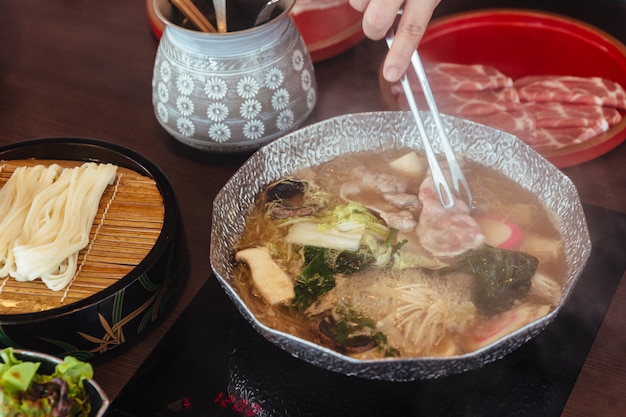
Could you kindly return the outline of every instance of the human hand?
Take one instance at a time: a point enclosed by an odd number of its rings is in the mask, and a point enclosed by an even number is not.
[[[411,56],[418,45],[423,36],[434,10],[441,0],[349,0],[350,6],[363,13],[363,31],[368,38],[375,40],[383,39],[395,21],[399,10],[404,3],[403,12],[398,25],[392,45],[385,59],[383,66],[383,77],[389,82],[396,82],[405,73],[410,63]]]

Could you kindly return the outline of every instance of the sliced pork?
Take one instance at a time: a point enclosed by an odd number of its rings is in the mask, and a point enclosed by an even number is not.
[[[469,117],[470,120],[513,134],[527,143],[533,141],[536,128],[535,118],[532,113],[521,107],[507,111],[503,111],[485,115],[475,116]]]
[[[596,126],[584,126],[582,127],[571,127],[549,128],[540,128],[536,130],[533,141],[529,144],[539,151],[554,150],[573,145],[582,143],[606,131]]]
[[[520,103],[517,91],[513,88],[508,87],[495,90],[489,90],[469,92],[433,92],[434,97],[439,111],[445,114],[452,115],[464,118],[470,118],[474,116],[482,116],[500,112],[513,110],[518,108]],[[425,99],[420,95],[416,95],[415,98],[419,108],[424,110],[428,109]],[[403,108],[409,108],[404,95],[399,93],[399,102]]]
[[[607,128],[616,124],[622,119],[620,113],[614,108],[583,104],[566,104],[558,102],[532,102],[523,104],[523,108],[534,116],[535,122],[537,128],[556,128],[579,127],[604,126]]]
[[[486,65],[469,65],[425,62],[425,70],[430,82],[438,109],[443,113],[475,121],[513,134],[538,150],[553,150],[581,143],[608,130],[621,121],[626,110],[626,93],[623,87],[612,81],[598,77],[587,77],[540,75],[523,77],[514,81],[497,69]],[[409,70],[409,79],[419,108],[424,110],[428,108],[415,75]],[[400,85],[396,84],[391,88],[402,108],[409,109]]]
[[[342,183],[340,187],[340,195],[344,200],[357,202],[378,214],[386,223],[390,227],[402,232],[408,232],[414,229],[417,224],[413,213],[418,210],[421,204],[416,193],[412,194],[409,189],[410,185],[406,178],[386,173],[377,173],[370,171],[366,168],[361,167],[354,170],[354,180]],[[416,192],[418,184],[416,182],[413,188]]]
[[[587,77],[540,75],[523,77],[515,81],[513,85],[517,88],[521,100],[529,102],[553,102],[586,104],[612,107],[626,111],[626,91],[618,83],[599,77]]]
[[[455,199],[455,205],[450,209],[446,209],[439,200],[433,180],[430,176],[421,184],[418,196],[423,205],[416,231],[421,245],[435,256],[452,257],[463,253],[468,250],[476,248],[485,242],[485,238],[478,223],[470,214],[470,208],[460,199]]]
[[[447,114],[453,114],[462,117],[481,116],[498,112],[514,110],[519,107],[519,97],[515,88],[502,88],[502,89],[479,91],[480,92],[460,92],[440,94],[435,95],[437,105],[440,111]]]
[[[513,79],[504,74],[494,67],[486,65],[465,65],[453,63],[426,63],[424,68],[429,81],[432,91],[451,91],[468,92],[490,90],[513,86]],[[415,76],[409,72],[410,76]]]

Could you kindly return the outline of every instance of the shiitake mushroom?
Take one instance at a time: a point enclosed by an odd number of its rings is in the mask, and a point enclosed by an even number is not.
[[[360,331],[356,328],[349,329],[353,323],[348,323],[344,320],[338,321],[329,311],[319,316],[317,327],[315,330],[319,337],[322,343],[343,354],[353,354],[365,352],[374,349],[378,347],[378,342],[373,334],[369,334]]]
[[[294,217],[310,216],[317,212],[321,207],[317,202],[307,201],[307,196],[310,186],[309,181],[292,177],[288,177],[270,184],[266,189],[263,195],[265,202],[268,207],[270,216],[277,219],[282,219]]]

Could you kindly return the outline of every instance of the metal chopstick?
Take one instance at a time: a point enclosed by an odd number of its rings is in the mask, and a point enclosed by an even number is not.
[[[458,197],[465,194],[470,208],[472,204],[472,198],[469,186],[449,142],[448,136],[443,124],[422,64],[416,49],[411,56],[411,63],[419,81],[438,132],[440,144],[446,158],[451,179]],[[438,196],[443,206],[448,209],[455,205],[455,196],[450,187],[433,149],[431,141],[427,134],[421,117],[407,76],[404,73],[400,81],[412,114],[415,119],[424,148]],[[394,39],[393,27],[388,33],[385,39],[389,49]]]

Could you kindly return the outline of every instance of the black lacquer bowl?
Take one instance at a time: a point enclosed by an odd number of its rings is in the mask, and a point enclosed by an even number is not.
[[[300,169],[320,164],[342,154],[367,150],[404,148],[423,149],[414,120],[408,112],[375,112],[336,117],[301,129],[265,146],[255,153],[226,184],[214,200],[211,242],[211,264],[217,278],[240,312],[260,334],[294,356],[325,369],[343,374],[381,380],[400,381],[435,378],[472,370],[503,357],[538,334],[553,320],[567,300],[586,263],[591,251],[591,245],[586,221],[576,188],[566,176],[548,161],[513,135],[472,122],[444,115],[444,124],[455,152],[465,158],[493,168],[536,195],[553,214],[556,225],[563,239],[566,259],[566,277],[560,302],[549,314],[476,351],[461,355],[434,357],[411,357],[362,360],[347,356],[312,342],[270,327],[263,323],[245,302],[234,280],[234,246],[245,225],[246,218],[258,195],[265,186]],[[429,114],[424,113],[425,123],[429,137],[437,137],[435,126]],[[435,151],[441,153],[436,142]]]
[[[146,254],[134,267],[111,284],[81,299],[39,311],[0,314],[0,348],[11,347],[37,351],[59,357],[71,355],[85,361],[104,354],[138,339],[156,324],[171,307],[186,279],[188,264],[184,233],[180,221],[178,204],[172,187],[164,173],[153,163],[136,152],[118,145],[96,140],[77,138],[52,138],[25,141],[0,148],[0,161],[32,159],[105,162],[129,169],[153,180],[163,202],[162,225],[155,232],[154,243],[145,250]],[[113,250],[108,256],[112,259],[118,259],[125,255],[121,246],[117,253]],[[125,239],[132,241],[136,232],[131,228]]]

